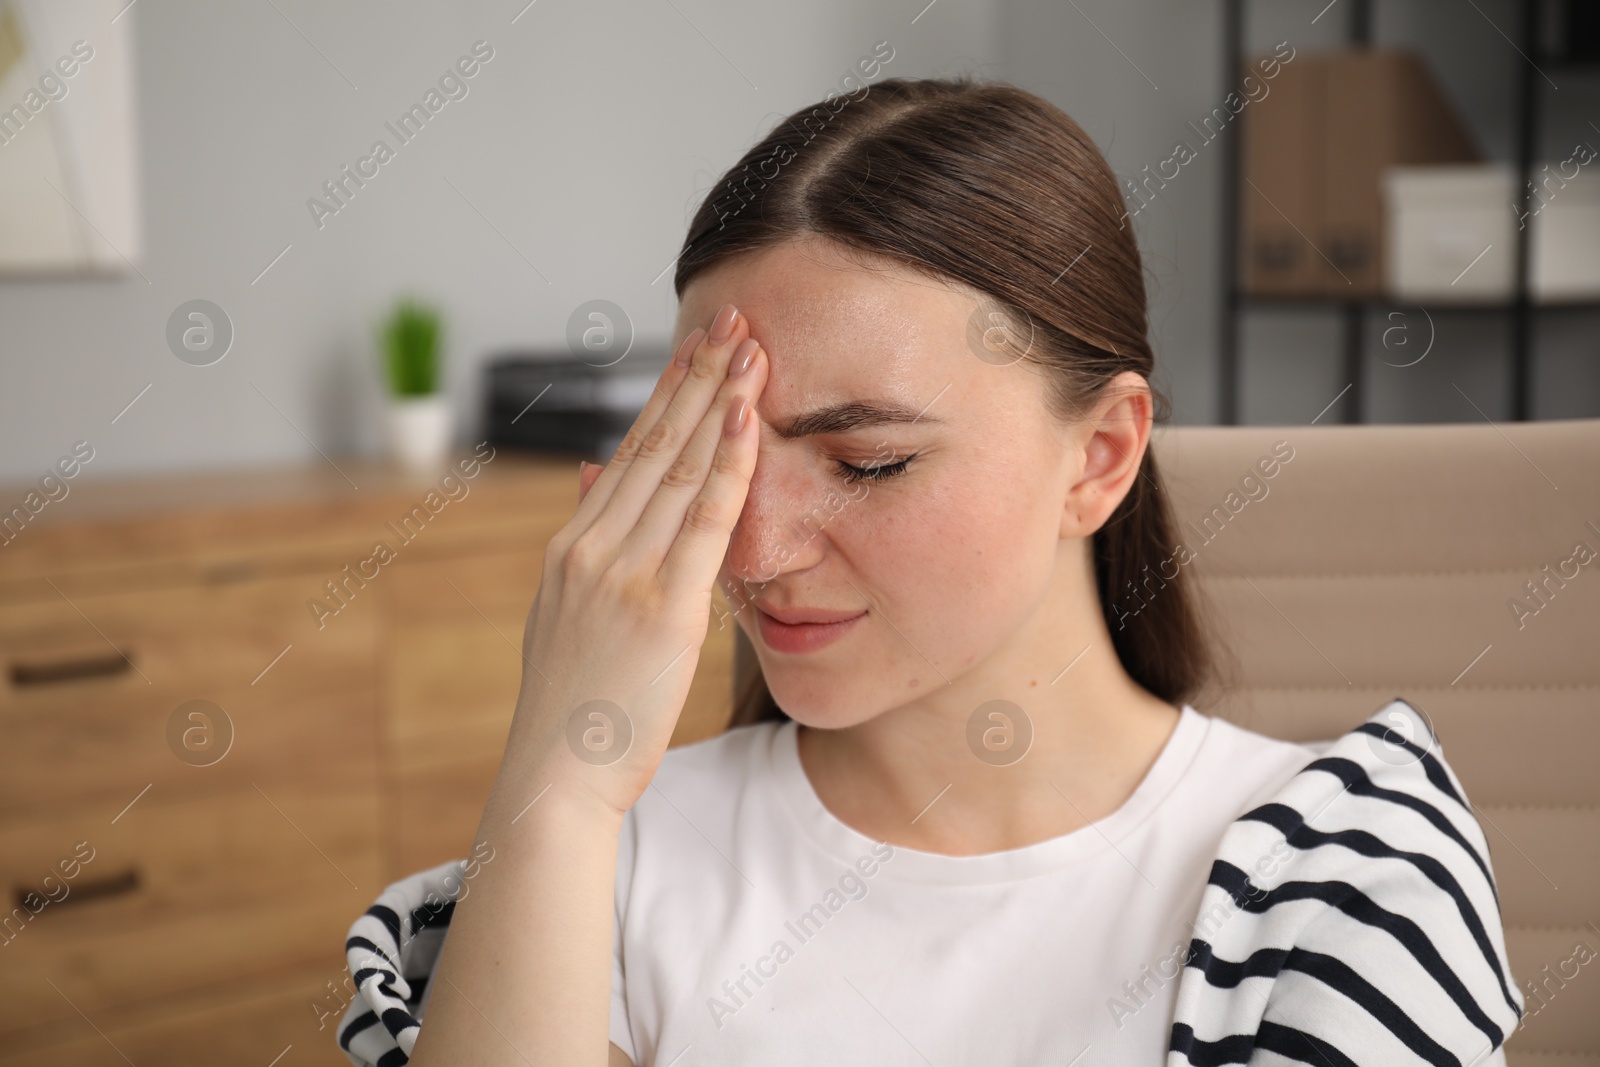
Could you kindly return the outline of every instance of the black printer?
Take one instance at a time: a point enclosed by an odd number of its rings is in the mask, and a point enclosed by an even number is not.
[[[568,455],[601,463],[607,463],[649,398],[672,355],[663,348],[635,344],[625,358],[608,366],[594,366],[562,350],[510,352],[491,358],[485,366],[486,432],[490,443],[498,447]]]

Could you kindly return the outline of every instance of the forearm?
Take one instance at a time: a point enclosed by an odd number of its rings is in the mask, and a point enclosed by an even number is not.
[[[458,902],[434,977],[428,1010],[410,1061],[413,1067],[441,1067],[461,1063],[522,1066],[552,1064],[603,1067],[607,1064],[615,873],[621,813],[597,800],[569,779],[543,772],[544,759],[529,767],[507,756],[480,823],[478,839],[495,846],[495,862],[484,866],[465,899]]]
[[[477,837],[497,850],[453,915],[410,1062],[419,1067],[452,1067],[459,1063],[607,1067],[617,842],[625,814],[647,788],[665,753],[687,697],[707,630],[712,591],[755,468],[760,433],[751,411],[766,382],[766,358],[737,308],[725,303],[710,324],[685,336],[633,427],[601,473],[580,487],[579,509],[546,545],[540,585],[523,634],[524,676],[504,758]],[[617,714],[625,731],[620,750],[593,761],[589,730]],[[582,726],[586,752],[569,749],[568,728]],[[598,730],[606,745],[617,739],[611,730]]]

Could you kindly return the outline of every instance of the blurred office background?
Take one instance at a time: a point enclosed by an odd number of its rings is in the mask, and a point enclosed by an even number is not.
[[[447,383],[462,442],[481,421],[481,363],[499,350],[564,350],[568,316],[587,301],[606,298],[627,312],[642,344],[665,343],[675,310],[669,272],[691,212],[724,169],[777,118],[837,87],[879,40],[894,50],[880,77],[973,71],[1007,78],[1058,103],[1096,139],[1121,177],[1138,179],[1188,141],[1198,153],[1134,219],[1149,269],[1152,335],[1180,424],[1221,421],[1226,136],[1206,145],[1192,131],[1241,81],[1224,67],[1228,33],[1224,4],[965,2],[744,7],[734,14],[713,5],[397,4],[106,2],[71,30],[54,4],[63,39],[101,47],[41,117],[120,90],[115,62],[129,67],[137,207],[137,274],[106,253],[96,280],[43,280],[11,272],[0,286],[5,416],[0,422],[0,478],[30,480],[77,437],[96,442],[91,476],[285,461],[380,449],[382,391],[373,354],[373,325],[401,289],[431,296],[448,315]],[[1488,161],[1517,158],[1523,5],[1506,0],[1385,2],[1253,0],[1242,4],[1244,59],[1286,40],[1299,56],[1342,46],[1360,15],[1372,40],[1419,53]],[[1368,312],[1363,421],[1412,422],[1512,417],[1509,316],[1437,314],[1437,346],[1412,368],[1379,340],[1393,322],[1377,307]],[[1340,309],[1260,307],[1238,313],[1239,422],[1309,422],[1348,382]],[[1529,416],[1592,416],[1600,405],[1600,312],[1562,309],[1535,313]],[[315,219],[306,202],[361,157],[395,119],[480,39],[494,54],[451,102],[335,215]],[[1558,163],[1581,141],[1600,148],[1600,77],[1592,67],[1546,65],[1535,160]],[[212,300],[233,323],[232,351],[202,369],[175,360],[164,337],[171,312],[191,299]],[[18,99],[55,52],[15,66],[4,85]],[[105,219],[56,204],[63,217],[111,234]],[[152,387],[113,427],[110,421],[147,385]],[[1350,417],[1343,398],[1323,421]],[[16,154],[37,129],[0,150]]]
[[[796,107],[883,77],[980,73],[1035,90],[1078,120],[1129,186],[1128,209],[1146,258],[1153,345],[1177,424],[1491,423],[1600,417],[1600,71],[1592,0],[818,0],[814,2],[419,0],[0,0],[0,488],[0,716],[0,861],[9,916],[0,953],[0,1061],[19,1064],[340,1062],[331,1029],[353,995],[339,949],[346,928],[391,878],[468,853],[521,671],[516,646],[548,536],[571,514],[577,453],[601,459],[659,364],[676,314],[670,268],[695,208],[750,144]],[[712,634],[678,742],[716,733],[728,711],[732,634]],[[1564,175],[1541,189],[1542,261],[1515,225],[1526,177]],[[631,340],[616,359],[587,358],[573,338],[591,327]],[[433,436],[453,452],[391,463],[394,427],[413,445]],[[435,111],[404,139],[390,127],[437,88]],[[358,185],[346,177],[382,138],[394,153]],[[1549,559],[1565,558],[1577,522],[1549,531]],[[1266,87],[1212,138],[1205,121]],[[1294,54],[1263,82],[1259,59]],[[1351,76],[1372,92],[1352,114]]]

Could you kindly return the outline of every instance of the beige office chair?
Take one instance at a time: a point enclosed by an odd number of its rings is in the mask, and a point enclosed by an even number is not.
[[[1512,968],[1529,1004],[1524,1024],[1506,1043],[1508,1067],[1572,1067],[1600,1064],[1600,420],[1411,426],[1159,427],[1153,442],[1209,613],[1234,660],[1232,683],[1195,702],[1199,709],[1269,735],[1301,742],[1328,741],[1358,724],[1398,695],[1427,714],[1484,827],[1499,888]],[[741,683],[754,658],[741,631],[737,658]]]
[[[1356,725],[1393,696],[1403,696],[1427,715],[1489,838],[1513,973],[1529,1002],[1523,1025],[1506,1043],[1508,1066],[1572,1067],[1600,1062],[1600,736],[1600,419],[1527,423],[1249,428],[1159,428],[1155,444],[1204,589],[1221,633],[1237,657],[1237,681],[1203,709],[1263,733],[1300,742],[1331,738]],[[1239,481],[1282,440],[1294,451],[1273,477],[1242,488]]]

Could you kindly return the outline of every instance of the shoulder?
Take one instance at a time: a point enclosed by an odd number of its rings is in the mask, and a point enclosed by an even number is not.
[[[1169,1064],[1203,1063],[1228,1047],[1269,1049],[1292,1057],[1314,1048],[1333,1062],[1441,1062],[1452,1054],[1467,1062],[1502,1045],[1524,1007],[1508,966],[1497,891],[1485,836],[1430,724],[1413,706],[1396,697],[1363,723],[1325,747],[1262,802],[1240,815],[1223,834],[1205,891],[1175,1009]]]
[[[1204,792],[1194,801],[1215,811],[1219,821],[1218,829],[1274,794],[1318,756],[1317,751],[1309,747],[1258,733],[1223,719],[1200,713],[1190,708],[1186,711],[1195,717],[1200,738],[1196,747],[1195,764],[1189,775],[1195,788]]]
[[[1293,768],[1288,773],[1292,774],[1318,755],[1318,750],[1313,747],[1272,737],[1217,717],[1202,715],[1208,722],[1207,747],[1223,758],[1244,758],[1278,768]]]

